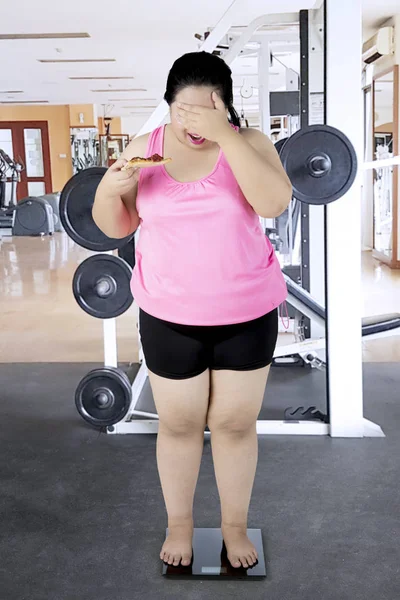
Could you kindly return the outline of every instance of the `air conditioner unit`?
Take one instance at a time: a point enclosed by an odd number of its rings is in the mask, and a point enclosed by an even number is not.
[[[363,51],[362,58],[365,63],[370,64],[374,62],[383,56],[394,54],[394,27],[383,27],[373,37],[363,44]]]

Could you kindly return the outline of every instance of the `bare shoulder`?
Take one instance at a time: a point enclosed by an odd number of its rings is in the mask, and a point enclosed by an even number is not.
[[[265,133],[263,133],[257,129],[253,129],[250,127],[245,127],[240,129],[240,133],[249,144],[260,154],[265,157],[277,166],[281,167],[281,162],[279,156],[277,152],[274,144]]]
[[[137,156],[141,157],[145,157],[147,148],[148,141],[150,136],[150,133],[143,134],[145,135],[133,138],[122,154],[122,158],[129,160],[134,157]]]
[[[266,146],[273,146],[273,144],[267,135],[258,129],[254,129],[253,127],[241,127],[239,131],[242,136],[253,146],[259,146],[260,144]]]

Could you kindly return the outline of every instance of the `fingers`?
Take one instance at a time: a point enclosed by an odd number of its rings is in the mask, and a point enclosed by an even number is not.
[[[183,128],[188,129],[193,129],[192,133],[195,133],[195,130],[192,128],[195,128],[198,120],[189,118],[182,113],[177,112],[177,121]]]
[[[112,171],[120,171],[125,165],[128,161],[124,158],[120,158],[114,163],[110,166],[109,170]]]
[[[109,169],[113,174],[117,175],[117,181],[125,181],[131,179],[136,179],[139,177],[139,173],[140,169],[137,167],[130,168],[126,170],[122,170],[129,161],[124,158],[119,158]]]
[[[120,171],[117,175],[117,181],[120,182],[125,182],[125,183],[129,182],[133,185],[137,183],[139,179],[140,169],[138,168],[134,168],[136,169],[130,169],[126,171]]]
[[[201,114],[205,107],[200,107],[200,106],[183,103],[177,103],[177,108],[180,110],[190,114]]]

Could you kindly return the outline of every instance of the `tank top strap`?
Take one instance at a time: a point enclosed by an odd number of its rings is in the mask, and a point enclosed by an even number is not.
[[[147,158],[155,154],[163,155],[164,126],[160,126],[151,132],[148,139],[146,153],[146,158]]]
[[[147,158],[157,153],[162,157],[163,150],[164,126],[161,126],[152,131],[149,136],[147,143],[145,158]],[[138,188],[139,190],[142,186],[146,178],[150,177],[155,168],[147,168],[145,169],[140,169],[139,175]],[[137,198],[137,205],[139,205],[139,198]]]

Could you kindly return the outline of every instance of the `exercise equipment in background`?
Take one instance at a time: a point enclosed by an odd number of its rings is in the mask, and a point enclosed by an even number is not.
[[[130,289],[131,267],[120,258],[111,255],[99,254],[84,261],[78,268],[74,278],[73,289],[78,303],[88,314],[103,319],[105,359],[105,367],[90,373],[77,387],[76,404],[80,413],[86,421],[96,426],[106,426],[109,432],[128,433],[156,433],[158,414],[137,409],[147,380],[147,368],[141,351],[141,363],[130,365],[130,376],[131,389],[128,395],[127,376],[117,368],[117,353],[115,316],[122,314],[133,303]],[[356,175],[357,163],[352,145],[340,131],[320,125],[313,143],[310,134],[314,126],[300,131],[286,141],[281,148],[289,177],[297,182],[295,193],[301,196],[302,202],[323,205],[333,201],[348,191]],[[91,250],[109,251],[118,249],[122,254],[127,247],[128,252],[134,254],[134,235],[123,239],[109,240],[95,225],[92,218],[92,208],[97,187],[106,169],[102,168],[92,168],[76,175],[67,183],[61,195],[60,214],[67,233],[80,245]],[[294,343],[277,347],[274,353],[274,364],[299,364],[320,369],[325,367],[325,360],[318,355],[325,350],[325,338],[305,340],[300,331]],[[284,274],[289,293],[288,302],[295,310],[298,320],[306,316],[325,328],[325,310],[299,285]],[[381,337],[395,334],[400,326],[400,316],[396,314],[377,317],[363,321],[362,336]],[[326,425],[327,415],[314,411],[313,407],[289,408],[284,415],[284,421],[319,421]],[[317,198],[315,190],[321,190],[321,198]],[[289,148],[294,148],[294,157],[289,154]],[[316,180],[315,187],[310,184]],[[259,420],[260,428],[264,422]]]
[[[312,125],[298,131],[289,138],[280,149],[280,159],[293,185],[293,197],[307,204],[325,205],[342,197],[353,186],[357,171],[357,159],[355,150],[349,139],[338,129],[325,125]],[[278,144],[283,140],[278,140]]]
[[[49,203],[52,208],[53,212],[54,224],[54,232],[60,232],[64,231],[60,218],[59,212],[60,196],[60,192],[55,192],[57,193],[45,194],[39,197],[45,200]]]
[[[97,427],[107,427],[111,426],[125,418],[130,408],[132,393],[132,383],[135,371],[131,371],[125,372],[120,369],[113,367],[104,367],[92,370],[78,383],[75,395],[75,402],[77,410],[84,420],[90,424]]]
[[[19,236],[28,236],[51,235],[54,233],[54,216],[52,207],[45,199],[38,197],[28,197],[19,201],[17,206],[7,212],[8,215],[11,210],[14,216],[12,228],[12,235]]]
[[[98,134],[98,130],[95,128],[70,128],[71,140],[71,152],[73,169],[73,173],[75,174],[85,169],[100,165],[100,158]]]
[[[132,274],[132,269],[123,259],[116,256],[105,254],[96,254],[86,259],[78,266],[73,279],[73,291],[75,299],[81,308],[90,315],[102,319],[107,319],[116,317],[124,313],[131,305],[133,301],[130,286]]]
[[[289,138],[285,137],[286,138],[282,138],[275,142],[274,146],[278,153],[279,155],[281,151],[286,142]]]
[[[99,135],[100,153],[100,165],[108,168],[118,160],[129,143],[129,134],[113,134],[107,133]]]
[[[157,426],[157,413],[138,411],[138,403],[147,379],[147,369],[142,351],[140,355],[142,362],[131,367],[135,372],[131,382],[131,392],[128,397],[126,378],[117,371],[117,353],[115,316],[122,314],[132,303],[130,288],[131,268],[122,259],[114,256],[100,254],[86,260],[78,267],[73,284],[74,294],[79,304],[88,314],[103,319],[105,359],[105,367],[95,374],[90,373],[78,387],[76,401],[79,412],[92,425],[112,427],[110,433],[118,422],[118,432],[154,432]],[[327,204],[346,192],[354,179],[357,167],[354,150],[345,136],[332,128],[318,126],[314,141],[310,133],[315,127],[303,129],[283,143],[280,156],[287,167],[289,177],[296,182],[295,191],[300,193],[302,201],[319,204]],[[90,250],[105,252],[118,249],[122,254],[127,247],[133,259],[134,247],[134,235],[122,239],[110,239],[99,230],[92,219],[92,211],[96,190],[107,169],[98,167],[84,170],[73,177],[62,190],[60,204],[60,217],[66,231],[75,242]],[[275,358],[299,355],[303,363],[320,368],[324,367],[315,352],[326,344],[324,339],[315,341],[312,349],[307,341],[277,348]],[[323,318],[302,303],[304,313],[307,317],[312,312],[323,323]],[[293,295],[296,311],[300,301]],[[316,199],[315,190],[321,191],[321,197]],[[148,420],[134,418],[148,416]],[[290,147],[294,153],[293,158],[289,152]],[[106,371],[112,365],[113,371]],[[342,156],[345,152],[346,161]]]
[[[106,236],[97,226],[92,217],[92,209],[97,188],[107,169],[104,167],[92,167],[81,172],[72,177],[67,183],[62,191],[60,201],[60,218],[63,226],[68,235],[79,245],[90,250],[100,252],[105,252],[123,247],[132,237],[131,235],[121,239],[113,239]]]
[[[12,228],[14,220],[14,214],[13,210],[17,205],[17,185],[20,180],[20,174],[23,169],[23,165],[13,159],[0,148],[0,228],[4,228],[8,229]],[[7,185],[10,185],[8,195]]]

